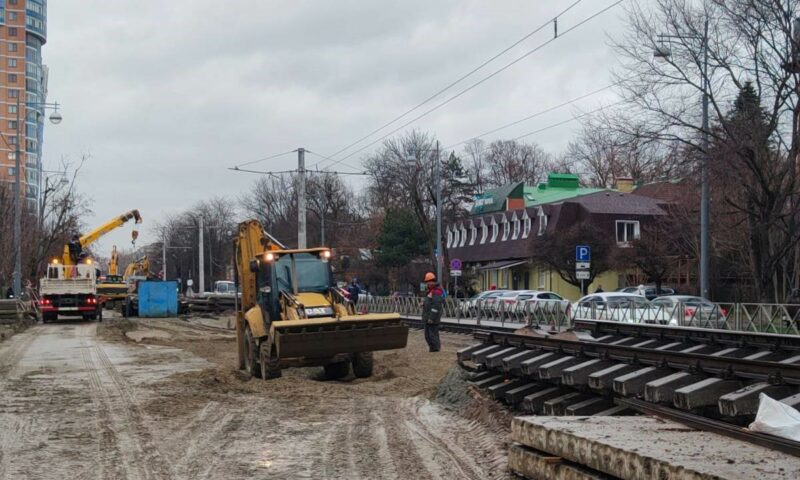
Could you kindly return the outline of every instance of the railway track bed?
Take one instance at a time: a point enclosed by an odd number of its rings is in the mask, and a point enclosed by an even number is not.
[[[478,342],[457,352],[459,363],[473,371],[471,382],[493,398],[524,414],[594,416],[624,415],[638,412],[670,418],[679,422],[763,445],[769,448],[800,456],[800,443],[752,433],[741,428],[753,420],[762,393],[795,407],[800,406],[800,338],[780,335],[593,321],[579,321],[572,331],[560,333],[535,330],[514,333],[501,331],[478,331],[473,334]]]

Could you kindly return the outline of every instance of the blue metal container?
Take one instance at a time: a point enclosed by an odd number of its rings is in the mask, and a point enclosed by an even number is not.
[[[165,317],[176,316],[178,312],[177,282],[173,281],[141,281],[138,285],[138,313],[140,317]]]

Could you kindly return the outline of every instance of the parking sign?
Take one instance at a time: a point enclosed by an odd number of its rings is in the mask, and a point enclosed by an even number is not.
[[[575,258],[576,262],[590,262],[591,258],[591,247],[587,245],[577,245],[576,248],[576,256]]]

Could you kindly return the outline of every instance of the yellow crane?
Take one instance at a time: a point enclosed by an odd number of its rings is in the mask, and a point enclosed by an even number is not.
[[[112,248],[111,256],[109,264],[108,273],[109,276],[118,276],[118,257],[117,248],[115,244]]]
[[[90,245],[106,234],[121,226],[133,218],[136,224],[142,223],[142,218],[138,210],[134,209],[116,217],[82,236],[74,235],[71,241],[64,245],[61,261],[65,266],[74,265],[80,261],[85,249]],[[138,237],[138,232],[135,228],[132,232],[132,243],[133,245]]]

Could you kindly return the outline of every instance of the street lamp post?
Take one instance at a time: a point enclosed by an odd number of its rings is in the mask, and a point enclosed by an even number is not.
[[[706,17],[702,36],[692,35],[658,35],[661,40],[672,38],[701,40],[703,60],[701,75],[702,79],[701,85],[702,91],[702,138],[701,143],[704,155],[701,167],[701,192],[700,247],[700,292],[703,297],[710,298],[709,276],[710,264],[710,255],[709,251],[710,241],[709,231],[710,209],[709,166],[710,161],[709,144],[709,92],[710,88],[708,76],[708,31],[709,23]],[[671,55],[671,50],[663,45],[655,49],[654,54],[656,58],[668,59]]]
[[[21,281],[22,261],[21,232],[21,165],[20,161],[21,153],[21,145],[22,129],[20,121],[20,110],[22,105],[18,94],[16,109],[16,133],[15,166],[14,201],[14,232],[15,260],[13,276],[13,288],[16,299],[20,296],[22,289]],[[32,103],[26,102],[24,107],[41,107],[54,110],[50,117],[50,122],[56,125],[62,122],[62,117],[58,110],[59,106],[58,103]]]

